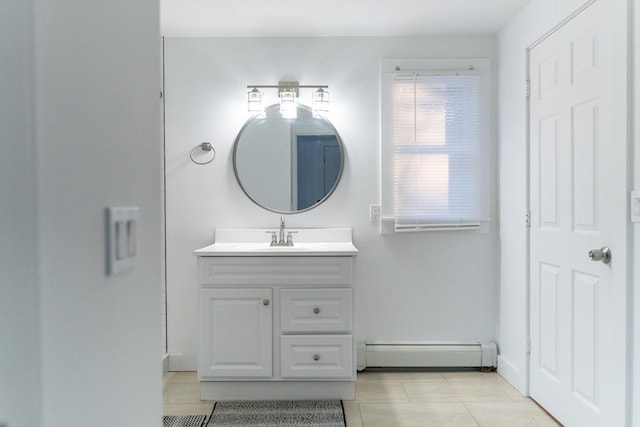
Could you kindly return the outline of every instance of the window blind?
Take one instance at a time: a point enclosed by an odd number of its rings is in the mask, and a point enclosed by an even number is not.
[[[424,229],[476,228],[488,215],[483,209],[485,194],[483,172],[486,167],[482,160],[479,120],[479,73],[471,71],[436,74],[396,73],[393,80],[393,109],[394,183],[395,223],[396,231],[409,231]]]

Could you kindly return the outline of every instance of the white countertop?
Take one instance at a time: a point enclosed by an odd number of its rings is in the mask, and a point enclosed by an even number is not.
[[[215,243],[194,251],[195,256],[354,256],[358,251],[352,242],[352,232],[350,228],[328,228],[326,229],[285,229],[285,239],[288,232],[294,232],[293,237],[294,246],[270,246],[272,232],[278,233],[279,229],[217,229],[215,233]]]

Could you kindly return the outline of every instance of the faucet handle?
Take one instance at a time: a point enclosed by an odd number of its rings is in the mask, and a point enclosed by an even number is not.
[[[289,246],[293,246],[292,234],[297,233],[299,232],[297,231],[289,231],[287,232],[287,236],[286,245]]]
[[[278,242],[277,241],[277,233],[274,231],[264,231],[267,233],[271,233],[271,241],[270,245],[272,246],[276,246]]]

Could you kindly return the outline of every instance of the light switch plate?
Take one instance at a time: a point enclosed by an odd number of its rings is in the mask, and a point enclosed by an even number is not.
[[[139,207],[106,207],[106,230],[107,234],[106,263],[106,271],[108,275],[113,275],[134,268],[136,260],[138,243],[138,219]]]

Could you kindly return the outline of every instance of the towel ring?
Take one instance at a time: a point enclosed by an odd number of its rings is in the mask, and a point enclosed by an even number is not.
[[[207,142],[203,142],[192,149],[190,153],[190,157],[193,163],[200,165],[205,165],[210,163],[215,159],[216,153],[215,149],[212,147],[211,143]],[[194,153],[198,148],[204,152],[212,152],[212,156],[209,160],[202,162],[197,161],[193,158]]]

